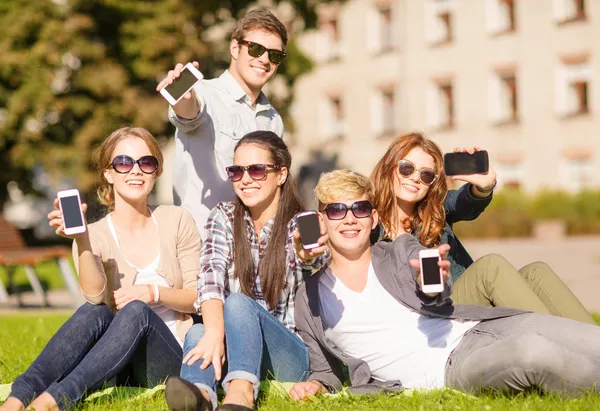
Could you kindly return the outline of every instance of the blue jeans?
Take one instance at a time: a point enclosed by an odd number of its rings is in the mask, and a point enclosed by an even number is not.
[[[60,409],[67,409],[73,406],[85,393],[102,387],[104,383],[116,376],[130,364],[132,371],[132,379],[135,385],[150,387],[163,382],[168,375],[175,375],[179,374],[182,357],[182,350],[177,341],[161,318],[156,315],[148,305],[139,301],[132,301],[114,315],[108,306],[87,303],[81,306],[67,322],[58,330],[26,372],[17,378],[12,386],[12,391],[10,395],[17,398],[27,405],[38,395],[46,391],[56,400]]]
[[[239,379],[251,382],[254,387],[255,398],[257,397],[261,378],[271,377],[284,382],[296,382],[304,380],[309,372],[309,363],[308,350],[302,340],[254,300],[241,293],[233,293],[226,298],[224,308],[224,318],[227,347],[227,374],[221,384],[226,391],[232,379]],[[217,403],[217,384],[212,363],[204,370],[199,369],[203,361],[198,361],[191,365],[183,364],[180,377],[209,392],[214,408]],[[204,326],[196,323],[187,334],[184,345],[184,356],[197,345],[198,341],[204,336]]]

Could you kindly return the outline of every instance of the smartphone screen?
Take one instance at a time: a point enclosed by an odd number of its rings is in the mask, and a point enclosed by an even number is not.
[[[318,243],[318,240],[321,236],[320,231],[319,219],[316,213],[307,214],[298,216],[297,220],[299,233],[300,233],[301,241],[304,246]]]
[[[77,196],[69,196],[67,197],[61,197],[60,200],[64,223],[65,228],[70,228],[83,226],[84,224],[82,220],[79,201]]]
[[[422,277],[424,285],[431,285],[440,284],[440,268],[438,265],[439,257],[427,257],[425,258],[421,258],[422,264]]]
[[[452,176],[455,175],[469,175],[486,173],[489,167],[489,163],[487,151],[477,151],[472,155],[466,152],[452,153],[446,153],[444,157],[444,167],[446,175]]]
[[[166,91],[176,100],[179,100],[199,79],[191,73],[192,72],[185,67],[181,72],[179,77],[174,80],[173,83],[165,87]]]

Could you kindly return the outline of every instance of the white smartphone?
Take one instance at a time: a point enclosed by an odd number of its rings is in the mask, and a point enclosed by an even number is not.
[[[81,205],[79,191],[75,188],[70,190],[65,190],[58,192],[57,196],[59,200],[59,205],[63,215],[64,231],[66,235],[78,234],[86,231],[86,227]]]
[[[321,237],[319,219],[317,213],[314,211],[306,211],[298,214],[297,219],[298,228],[303,248],[309,250],[320,246],[317,240]]]
[[[203,78],[203,74],[199,70],[194,67],[192,63],[187,63],[182,70],[179,77],[174,80],[172,84],[166,86],[160,90],[161,95],[172,105],[174,105],[194,87],[198,81],[199,81]]]
[[[442,292],[444,289],[444,285],[442,269],[438,266],[438,262],[442,260],[438,249],[428,249],[419,251],[420,268],[421,272],[421,289],[425,294]]]

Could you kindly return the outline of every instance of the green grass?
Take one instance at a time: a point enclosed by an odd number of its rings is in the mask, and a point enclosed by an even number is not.
[[[258,403],[260,411],[301,410],[309,411],[324,410],[394,410],[398,409],[419,411],[432,410],[532,410],[536,411],[557,410],[600,410],[600,395],[587,395],[580,398],[565,398],[558,396],[531,394],[512,396],[489,394],[476,397],[448,390],[437,390],[426,392],[414,392],[402,394],[358,396],[344,394],[329,398],[320,396],[304,402],[296,403],[273,390],[261,396]],[[29,366],[49,339],[69,316],[65,315],[48,315],[42,313],[36,316],[30,314],[0,317],[0,384],[6,384],[12,381]],[[131,400],[126,390],[117,390],[111,394],[79,405],[76,410],[95,411],[168,410],[162,390],[149,398]],[[600,323],[600,314],[594,314],[594,318]]]
[[[58,267],[57,263],[50,260],[49,262],[41,263],[34,267],[42,286],[45,290],[53,289],[66,288]],[[28,281],[23,267],[19,267],[15,269],[14,280],[15,284],[19,290],[26,291],[31,290],[31,287]],[[5,267],[0,267],[0,279],[8,289],[8,275]]]

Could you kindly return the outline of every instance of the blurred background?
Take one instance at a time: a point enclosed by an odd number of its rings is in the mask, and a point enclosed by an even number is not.
[[[518,266],[540,258],[555,266],[572,287],[590,288],[588,280],[600,275],[600,49],[600,0],[349,0],[341,1],[285,0],[244,1],[240,0],[1,0],[0,5],[0,207],[6,220],[19,229],[27,245],[58,241],[45,219],[57,190],[78,187],[91,206],[87,219],[93,221],[104,216],[94,197],[99,173],[91,168],[93,149],[114,129],[127,124],[147,128],[162,141],[166,159],[165,172],[155,188],[154,203],[172,203],[170,166],[172,158],[174,128],[167,121],[167,103],[155,90],[156,84],[177,63],[198,60],[205,77],[216,77],[227,67],[229,36],[236,18],[255,6],[269,7],[286,25],[290,33],[289,56],[265,91],[285,120],[285,139],[293,151],[294,165],[306,202],[313,207],[312,190],[321,172],[343,167],[368,174],[397,135],[418,129],[437,142],[443,150],[477,145],[487,150],[498,175],[498,189],[491,205],[477,221],[459,224],[456,230],[474,256],[500,251]]]

